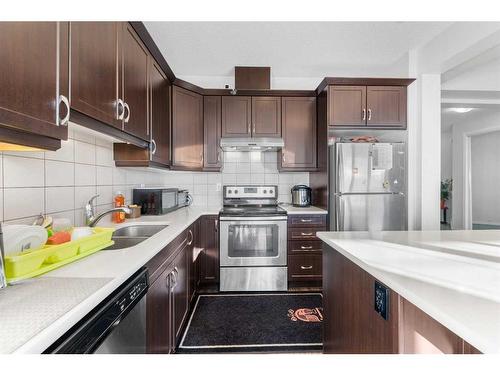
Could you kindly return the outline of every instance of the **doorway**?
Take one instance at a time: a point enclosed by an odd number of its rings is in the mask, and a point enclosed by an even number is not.
[[[476,230],[493,229],[500,229],[500,151],[499,147],[500,143],[500,131],[489,132],[489,133],[473,135],[470,138],[470,208],[472,229]]]

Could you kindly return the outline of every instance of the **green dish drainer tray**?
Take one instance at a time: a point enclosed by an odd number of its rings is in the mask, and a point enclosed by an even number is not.
[[[40,275],[85,257],[95,253],[114,244],[111,238],[115,229],[113,228],[93,228],[93,233],[92,235],[62,244],[56,245],[46,245],[39,249],[6,256],[5,259],[5,270],[7,281],[11,283]]]

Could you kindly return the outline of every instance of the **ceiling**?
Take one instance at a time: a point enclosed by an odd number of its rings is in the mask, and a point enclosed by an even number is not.
[[[272,66],[272,77],[321,77],[333,75],[337,72],[380,70],[395,63],[406,55],[408,50],[423,45],[452,24],[448,22],[144,22],[147,28],[172,69],[177,76],[232,76],[236,65],[251,66]]]
[[[500,44],[461,64],[442,75],[441,108],[441,122],[442,132],[450,131],[454,124],[465,121],[473,121],[476,117],[484,115],[488,113],[500,112]],[[464,113],[458,113],[451,108],[474,108],[470,112]]]

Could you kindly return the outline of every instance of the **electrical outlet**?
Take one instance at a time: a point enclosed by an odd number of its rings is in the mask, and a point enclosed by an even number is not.
[[[216,191],[219,192],[222,190],[222,185],[221,183],[217,183],[216,186]]]
[[[387,320],[389,313],[389,289],[377,281],[375,281],[374,296],[374,309],[383,319]]]

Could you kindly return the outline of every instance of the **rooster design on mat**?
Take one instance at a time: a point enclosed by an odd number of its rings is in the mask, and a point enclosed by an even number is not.
[[[322,308],[301,308],[296,310],[290,309],[288,311],[288,316],[291,321],[298,321],[298,320],[306,322],[321,322],[323,319]]]

